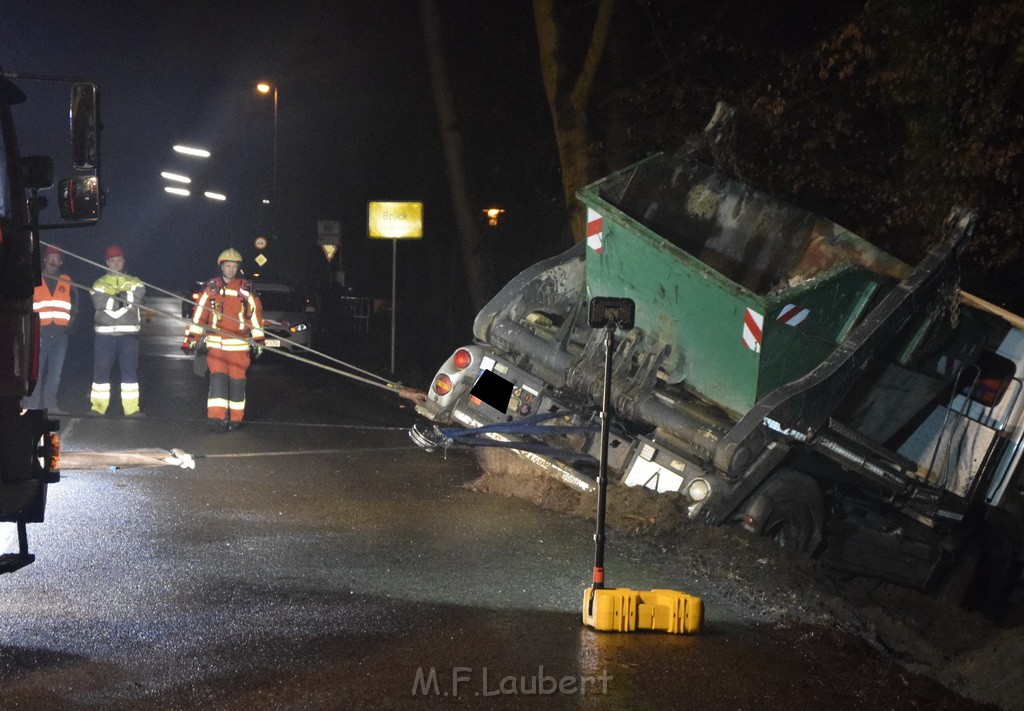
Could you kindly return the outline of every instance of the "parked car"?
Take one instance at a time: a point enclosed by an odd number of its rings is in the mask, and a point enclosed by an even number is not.
[[[259,279],[253,281],[253,286],[262,303],[263,311],[263,324],[266,335],[266,347],[271,348],[282,348],[290,352],[301,353],[312,347],[314,324],[316,309],[312,304],[307,304],[292,286],[286,283]]]
[[[199,297],[207,282],[203,281],[196,281],[189,290],[179,292],[181,299],[180,303],[181,309],[181,316],[186,319],[190,319],[193,317],[195,306],[198,301]]]

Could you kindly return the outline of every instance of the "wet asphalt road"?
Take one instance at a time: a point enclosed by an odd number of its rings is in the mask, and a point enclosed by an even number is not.
[[[928,698],[930,708],[973,708],[931,682],[913,676],[854,641],[822,629],[756,626],[745,611],[708,599],[706,631],[698,637],[600,634],[580,625],[580,603],[592,562],[592,524],[519,501],[470,491],[463,486],[479,474],[467,452],[428,454],[413,447],[404,431],[416,418],[398,397],[267,355],[251,373],[248,426],[233,433],[208,433],[203,418],[205,385],[181,358],[158,357],[151,343],[142,365],[143,419],[63,417],[65,450],[181,448],[197,457],[197,469],[153,468],[68,471],[51,490],[47,523],[29,528],[37,563],[0,581],[0,705],[5,709],[242,709],[595,708],[624,709],[911,708]],[[700,582],[641,543],[612,536],[606,561],[612,584],[638,588],[666,587],[701,595]],[[90,376],[86,359],[72,362],[62,389],[62,404],[84,414]]]

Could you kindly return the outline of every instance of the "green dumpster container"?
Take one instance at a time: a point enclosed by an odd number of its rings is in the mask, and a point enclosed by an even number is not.
[[[587,295],[630,297],[637,303],[636,322],[647,348],[671,348],[664,370],[670,383],[682,383],[693,392],[739,417],[766,393],[807,373],[832,352],[878,297],[911,272],[907,265],[832,222],[756,191],[680,154],[658,154],[583,188],[577,195],[588,208]]]

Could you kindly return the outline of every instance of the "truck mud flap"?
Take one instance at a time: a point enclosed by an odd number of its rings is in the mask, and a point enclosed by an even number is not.
[[[596,482],[576,469],[571,465],[578,462],[597,463],[590,454],[553,447],[547,443],[519,436],[523,434],[546,436],[593,433],[597,429],[591,426],[553,426],[541,424],[561,415],[547,412],[511,422],[501,422],[478,426],[467,429],[451,428],[443,429],[435,425],[417,423],[412,426],[408,433],[411,440],[426,451],[433,451],[455,445],[495,447],[509,449],[519,456],[534,464],[545,474],[552,476],[571,488],[581,493],[588,493],[596,490]]]
[[[559,461],[527,450],[516,448],[514,443],[509,443],[508,448],[512,450],[515,454],[537,466],[547,475],[556,479],[570,488],[580,493],[589,493],[597,490],[597,485],[594,480],[571,467]],[[487,436],[498,441],[507,441],[506,436],[491,432]]]

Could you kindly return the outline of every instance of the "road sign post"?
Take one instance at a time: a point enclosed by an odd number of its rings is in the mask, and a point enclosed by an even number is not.
[[[368,205],[368,236],[372,239],[388,239],[392,241],[392,278],[391,301],[391,373],[395,372],[396,316],[397,308],[397,241],[403,239],[421,239],[423,235],[423,202],[382,202],[370,201]]]
[[[339,264],[341,260],[340,251],[340,221],[336,220],[319,220],[317,223],[318,243],[324,253],[329,264],[332,260],[336,252],[339,253]]]

